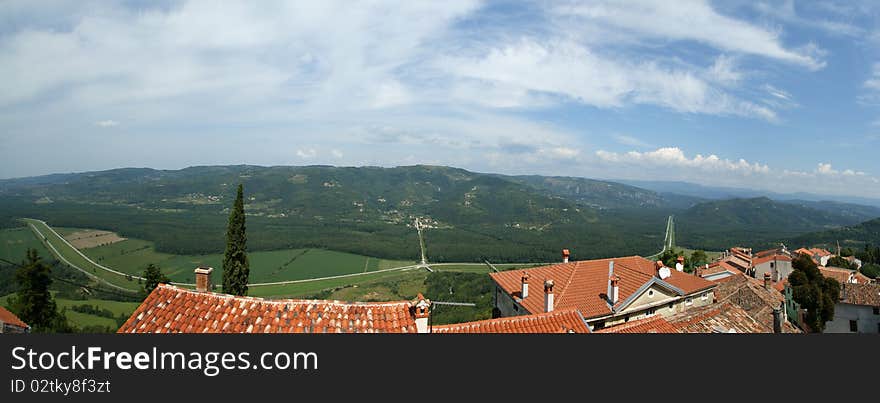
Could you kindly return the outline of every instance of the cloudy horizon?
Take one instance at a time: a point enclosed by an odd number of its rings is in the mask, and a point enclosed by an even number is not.
[[[149,2],[133,1],[33,2],[12,0],[0,4],[0,178],[133,167],[176,169],[198,165],[336,165],[351,166],[448,165],[480,172],[555,175],[620,180],[668,180],[787,193],[799,192],[880,198],[880,32],[876,23],[880,7],[871,2],[741,1],[681,1],[485,2],[466,0],[439,2],[213,2],[194,0]]]

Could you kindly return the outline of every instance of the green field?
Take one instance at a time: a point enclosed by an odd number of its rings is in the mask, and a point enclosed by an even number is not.
[[[111,329],[117,329],[117,322],[113,319],[101,316],[73,311],[72,307],[80,305],[89,305],[96,306],[100,309],[106,309],[112,312],[116,316],[121,315],[130,316],[133,311],[137,308],[139,304],[134,302],[125,302],[93,299],[79,300],[64,299],[56,298],[55,301],[59,311],[66,307],[65,315],[71,324],[81,328],[89,326],[95,326],[108,327]],[[8,300],[12,295],[0,296],[0,305],[9,307]]]
[[[250,252],[248,256],[250,263],[250,283],[260,283],[299,280],[374,271],[384,269],[409,265],[415,262],[386,260],[340,252],[317,249],[288,249],[284,250]],[[174,282],[194,283],[193,268],[204,265],[218,269],[222,267],[222,254],[198,255],[174,255],[156,252],[151,242],[133,239],[89,249],[82,251],[93,260],[103,265],[125,273],[139,276],[149,263],[157,264]]]
[[[16,228],[0,230],[0,258],[18,263],[25,259],[26,250],[29,248],[35,248],[44,259],[48,259],[52,256],[46,247],[37,239],[29,228],[23,227],[21,228]]]

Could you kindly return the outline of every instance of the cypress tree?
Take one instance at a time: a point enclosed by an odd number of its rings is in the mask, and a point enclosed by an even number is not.
[[[246,295],[248,290],[249,264],[247,256],[245,218],[243,202],[243,186],[239,183],[236,199],[230,213],[227,231],[227,242],[223,264],[223,292],[229,294],[242,296]]]
[[[149,294],[161,283],[169,283],[170,279],[163,273],[162,273],[160,268],[155,265],[150,263],[144,271],[143,276],[145,280],[144,284],[143,289],[144,294]]]

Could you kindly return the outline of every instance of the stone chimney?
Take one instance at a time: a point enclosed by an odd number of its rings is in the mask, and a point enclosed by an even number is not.
[[[782,307],[773,307],[773,333],[782,333]]]
[[[430,333],[429,324],[430,308],[431,302],[420,293],[419,293],[414,304],[414,314],[417,333]]]
[[[769,272],[765,272],[763,277],[764,279],[764,288],[768,290],[770,290],[771,286],[771,275]]]
[[[209,267],[199,267],[194,270],[196,279],[196,292],[209,292],[213,290],[213,286],[211,280],[211,273],[213,272],[213,268]]]
[[[563,249],[562,252],[562,262],[564,263],[568,263],[569,261],[570,253],[569,249]]]
[[[553,289],[554,283],[552,279],[547,279],[544,283],[545,302],[544,307],[545,307],[544,312],[552,312],[554,308],[554,298]]]
[[[616,275],[612,275],[609,280],[610,284],[611,293],[609,296],[610,300],[613,305],[617,303],[619,299],[619,282],[620,278]]]
[[[521,283],[521,298],[524,299],[528,297],[528,286],[529,274],[525,271],[522,272]]]

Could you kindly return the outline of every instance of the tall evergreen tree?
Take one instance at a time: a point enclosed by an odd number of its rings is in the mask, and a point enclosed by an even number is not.
[[[162,273],[160,268],[152,263],[148,265],[143,274],[145,281],[143,290],[145,294],[149,294],[156,288],[159,283],[169,283],[170,279],[163,273]]]
[[[835,303],[839,300],[840,286],[836,279],[823,277],[816,264],[811,258],[805,255],[801,255],[792,261],[793,272],[789,275],[788,280],[792,288],[794,300],[807,310],[805,321],[810,328],[817,332],[822,332],[827,321],[832,320],[834,316]]]
[[[247,239],[246,234],[243,194],[243,186],[239,183],[236,199],[230,213],[227,231],[227,242],[223,264],[223,293],[244,296],[248,292],[249,264],[246,243]]]
[[[16,273],[15,278],[19,288],[16,296],[10,305],[20,319],[32,327],[33,332],[68,332],[72,330],[66,320],[58,311],[53,297],[49,290],[49,286],[52,282],[51,275],[51,268],[42,261],[35,249],[29,248],[26,253],[26,258]]]

